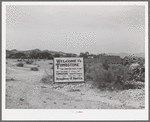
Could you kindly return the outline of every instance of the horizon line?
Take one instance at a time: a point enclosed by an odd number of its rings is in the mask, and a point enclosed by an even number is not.
[[[36,50],[44,51],[45,50],[59,52],[64,52],[62,51],[58,51],[45,49],[43,50],[36,48],[32,49],[23,50],[11,49],[7,49],[5,50],[11,51],[12,50],[23,51]],[[146,53],[144,52],[139,52],[135,53],[125,52],[117,52],[119,53],[111,52],[107,52],[110,53],[119,54],[122,53],[133,54],[142,53]],[[80,54],[82,52],[83,53],[88,52],[91,54],[97,54],[95,53],[91,53],[88,51],[84,51],[86,52],[81,51]],[[99,54],[105,54],[103,53],[107,54],[108,53],[102,52]],[[65,51],[64,53],[66,53]],[[76,53],[75,51],[74,53]],[[98,52],[97,53],[98,55]]]

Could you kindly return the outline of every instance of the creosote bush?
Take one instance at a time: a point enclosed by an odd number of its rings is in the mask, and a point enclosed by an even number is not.
[[[38,67],[31,67],[31,70],[34,71],[38,71],[39,70]]]
[[[23,67],[25,65],[22,63],[18,63],[17,66],[19,67]]]

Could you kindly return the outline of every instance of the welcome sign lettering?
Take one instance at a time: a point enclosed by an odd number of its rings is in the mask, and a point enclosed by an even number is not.
[[[84,82],[84,71],[83,58],[69,58],[65,57],[67,58],[54,58],[54,81],[57,82]]]

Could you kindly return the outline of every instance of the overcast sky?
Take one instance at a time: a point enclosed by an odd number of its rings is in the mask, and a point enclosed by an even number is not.
[[[144,43],[145,39],[145,10],[144,6],[136,6],[124,5],[106,6],[102,5],[92,6],[59,6],[49,5],[47,6],[7,6],[6,11],[6,33],[7,49],[27,50],[32,49],[48,50],[59,51],[74,53],[79,54],[80,52],[84,52],[88,51],[95,54],[100,53],[118,53],[122,52],[131,53],[143,53],[145,49]]]

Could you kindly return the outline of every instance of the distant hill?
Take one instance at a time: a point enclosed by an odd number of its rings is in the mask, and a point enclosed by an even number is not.
[[[6,55],[9,56],[11,54],[15,54],[15,52],[7,50],[6,51]]]
[[[12,52],[10,53],[15,53],[19,52],[15,49],[9,51]],[[10,50],[6,50],[8,51]]]
[[[36,52],[40,52],[40,50],[38,49],[28,50],[26,51],[22,51],[14,49],[12,50],[6,50],[6,54],[10,54],[21,53],[28,54],[34,51]]]
[[[58,54],[62,54],[60,55],[64,54],[62,55],[67,54],[73,54],[71,53],[67,53],[59,51],[44,50],[42,50],[36,49],[23,51],[14,49],[12,50],[6,50],[6,55],[9,56],[11,54],[19,53],[20,51],[20,53],[29,54],[34,51],[35,52],[39,53],[40,52],[46,52],[53,55]],[[107,55],[111,55],[120,56],[122,58],[126,56],[133,55],[133,54],[121,52],[122,53],[107,53]],[[134,55],[138,57],[140,57],[144,58],[145,56],[145,54],[143,53],[135,53]]]
[[[134,54],[127,53],[121,52],[123,53],[107,53],[107,55],[116,55],[121,57],[122,58],[126,56],[132,55]],[[143,53],[134,53],[135,56],[144,58],[145,56],[145,54]]]
[[[59,51],[58,52],[56,51],[42,50],[36,49],[23,51],[21,50],[12,49],[14,50],[6,50],[7,57],[8,56],[11,54],[22,53],[26,54],[30,54],[32,52],[38,52],[36,53],[42,52],[46,52],[53,55],[58,54],[73,54],[71,53],[66,53]]]

